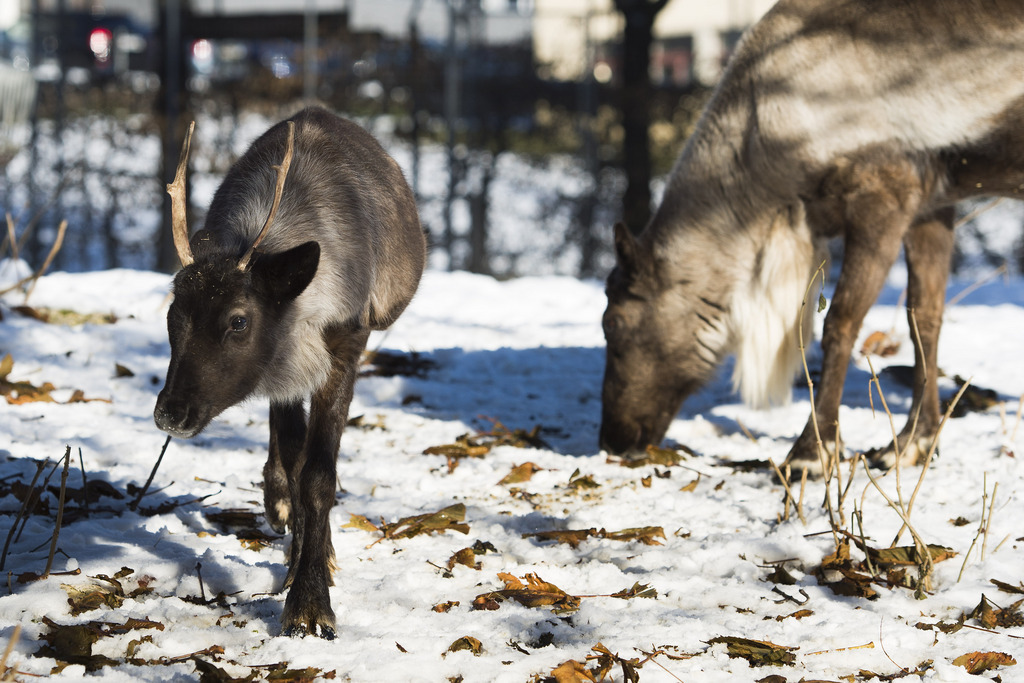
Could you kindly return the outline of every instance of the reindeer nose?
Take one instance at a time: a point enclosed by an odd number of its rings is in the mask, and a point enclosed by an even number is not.
[[[162,393],[158,398],[154,411],[154,420],[158,428],[173,435],[180,436],[187,434],[190,430],[186,428],[189,412],[187,403],[183,401],[166,399]]]
[[[611,454],[620,455],[628,455],[640,449],[638,444],[642,442],[642,434],[630,434],[625,428],[619,427],[613,427],[607,424],[603,424],[600,431],[599,444],[600,448]]]

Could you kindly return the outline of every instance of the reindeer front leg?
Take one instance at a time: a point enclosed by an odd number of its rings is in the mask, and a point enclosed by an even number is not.
[[[842,202],[844,223],[844,253],[840,276],[824,325],[822,338],[823,362],[820,380],[816,387],[815,405],[816,423],[812,414],[785,461],[794,468],[819,473],[841,455],[841,445],[837,444],[839,407],[851,352],[864,317],[882,289],[887,275],[898,254],[902,238],[913,218],[920,196],[920,181],[915,169],[903,160],[889,164],[850,164],[838,171],[832,180],[834,196]],[[819,454],[817,441],[820,436],[823,452]]]
[[[370,331],[353,324],[325,332],[334,359],[331,372],[325,385],[314,392],[311,398],[309,420],[300,472],[297,480],[298,486],[292,489],[293,541],[287,583],[290,587],[282,618],[283,634],[299,636],[318,632],[321,637],[332,640],[335,636],[335,616],[330,603],[329,586],[333,584],[334,556],[329,520],[336,490],[336,460],[342,433],[346,424],[361,355]]]
[[[904,249],[908,270],[907,316],[915,351],[912,404],[906,424],[896,440],[901,465],[921,464],[937,434],[940,420],[938,386],[937,349],[945,302],[945,292],[954,242],[953,223],[956,211],[951,207],[925,217],[912,225],[904,239]],[[889,468],[896,464],[896,448],[891,445],[868,455],[873,465]]]
[[[270,434],[268,459],[264,468],[264,486],[265,518],[268,524],[278,533],[284,533],[288,524],[294,525],[291,513],[292,509],[290,488],[298,475],[297,464],[300,459],[305,440],[306,430],[306,420],[302,401],[287,403],[270,403]]]

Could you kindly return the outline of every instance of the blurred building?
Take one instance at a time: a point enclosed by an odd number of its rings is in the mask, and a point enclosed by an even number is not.
[[[651,57],[651,79],[657,85],[671,85],[683,87],[696,83],[711,84],[717,80],[740,35],[774,4],[775,0],[671,0],[657,17],[654,29],[655,41]],[[535,56],[545,75],[558,80],[579,80],[588,70],[600,82],[609,82],[615,77],[617,64],[614,46],[622,26],[621,16],[615,11],[613,0],[534,0],[533,38]]]

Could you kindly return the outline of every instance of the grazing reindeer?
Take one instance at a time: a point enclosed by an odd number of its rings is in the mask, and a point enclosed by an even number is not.
[[[782,0],[745,36],[675,165],[659,210],[637,239],[621,224],[614,230],[618,262],[607,282],[608,305],[603,322],[607,344],[600,443],[607,450],[624,453],[661,440],[684,399],[707,381],[726,354],[736,354],[734,382],[746,402],[759,406],[788,399],[799,356],[797,340],[812,316],[800,306],[830,237],[844,239],[844,260],[822,336],[823,366],[813,414],[787,458],[794,467],[815,470],[836,461],[818,463],[817,433],[828,449],[837,448],[837,416],[849,357],[864,315],[876,299],[902,244],[909,272],[907,313],[916,324],[914,386],[910,418],[892,446],[874,456],[877,464],[916,463],[935,438],[939,422],[936,352],[953,241],[951,205],[962,199],[984,195],[1016,196],[1024,186],[1024,0]]]
[[[370,331],[389,327],[407,306],[417,288],[425,263],[425,242],[413,196],[398,166],[367,131],[320,108],[311,108],[271,128],[233,165],[214,197],[204,226],[189,242],[185,213],[184,177],[191,134],[186,138],[174,183],[167,188],[172,197],[174,241],[183,267],[174,280],[174,299],[167,316],[171,355],[166,384],[158,397],[154,413],[157,426],[175,436],[192,438],[223,410],[255,394],[270,397],[269,456],[264,470],[266,519],[277,532],[291,527],[293,538],[285,587],[290,587],[281,620],[285,635],[316,633],[328,639],[335,637],[335,619],[328,595],[335,560],[328,519],[336,489],[336,460],[360,360]],[[302,401],[309,396],[308,423]]]

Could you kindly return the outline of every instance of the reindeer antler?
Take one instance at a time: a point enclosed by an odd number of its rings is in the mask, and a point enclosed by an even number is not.
[[[247,270],[251,259],[256,249],[268,232],[277,212],[283,192],[284,183],[288,173],[292,159],[294,147],[294,135],[295,125],[293,121],[289,121],[286,152],[281,164],[273,167],[277,172],[277,176],[274,197],[270,212],[262,229],[253,243],[239,261],[238,269],[242,271]]]
[[[187,211],[185,181],[190,144],[195,125],[194,120],[189,126],[182,148],[174,180],[171,184],[166,184],[166,191],[171,197],[172,223],[172,231],[175,247],[183,267],[190,265],[195,261],[189,243],[189,230],[187,222]]]

